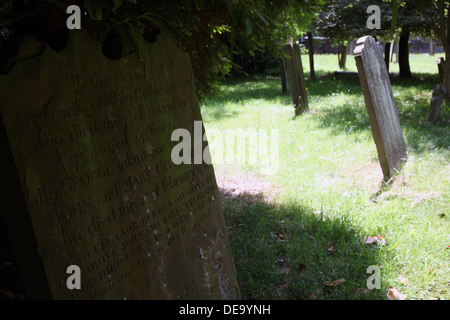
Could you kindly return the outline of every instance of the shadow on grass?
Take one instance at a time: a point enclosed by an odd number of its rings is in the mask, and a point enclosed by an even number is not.
[[[392,84],[395,99],[404,136],[409,149],[419,154],[430,150],[450,148],[450,138],[448,126],[450,114],[450,105],[442,105],[441,118],[437,124],[433,125],[426,122],[428,115],[431,94],[437,75],[425,74],[419,77],[415,77],[410,79],[403,79],[394,77]],[[371,127],[360,86],[356,87],[360,93],[358,100],[352,99],[347,103],[333,106],[318,114],[321,120],[321,127],[331,129],[331,134],[336,135],[354,132],[360,132],[365,131]],[[352,93],[355,88],[346,79],[343,83],[342,90]]]
[[[391,73],[390,77],[405,139],[409,148],[418,153],[425,152],[431,148],[449,149],[450,145],[450,140],[448,128],[448,122],[450,118],[450,109],[448,105],[443,107],[441,114],[441,120],[435,125],[426,124],[432,89],[439,80],[438,75],[429,73],[417,74],[410,78],[405,79]],[[337,106],[332,105],[327,109],[319,113],[322,128],[332,128],[331,133],[335,135],[354,132],[365,132],[370,128],[370,124],[361,89],[358,74],[353,72],[336,72],[320,76],[317,81],[307,80],[308,94],[310,101],[310,109],[314,108],[314,97],[329,97],[337,93],[345,95],[349,102]],[[228,79],[223,85],[233,89],[226,88],[221,95],[205,102],[203,108],[213,120],[220,120],[224,118],[233,118],[239,115],[238,108],[231,113],[225,109],[225,105],[232,103],[244,105],[253,99],[279,99],[281,103],[288,105],[292,102],[290,95],[281,95],[281,81],[279,77],[265,76],[251,76]]]
[[[232,90],[222,91],[214,100],[225,102],[237,103],[240,101],[245,102],[243,101],[254,99],[268,99],[283,96],[281,90],[281,81],[280,77],[254,75],[249,76],[241,76],[227,79],[223,84],[226,86],[231,86]]]
[[[379,265],[380,248],[363,244],[356,226],[342,218],[333,218],[325,212],[293,204],[285,205],[269,203],[262,196],[245,193],[233,195],[225,189],[220,188],[230,240],[242,298],[247,299],[299,299],[303,300],[316,299],[330,300],[345,299],[353,300],[362,299],[386,299],[387,285],[381,277],[381,289],[368,290],[366,280],[372,275],[367,273],[367,268],[372,265]]]

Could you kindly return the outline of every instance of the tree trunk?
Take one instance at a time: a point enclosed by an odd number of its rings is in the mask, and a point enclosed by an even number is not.
[[[435,43],[434,39],[430,39],[429,44],[429,54],[430,56],[434,56],[435,54]]]
[[[396,60],[396,61],[394,62],[399,63],[399,41],[396,41],[395,44]]]
[[[341,69],[345,69],[347,54],[347,45],[340,44],[338,47],[338,58],[339,68]]]
[[[390,57],[390,52],[391,44],[390,42],[386,42],[385,44],[385,48],[384,57],[386,65],[387,71],[389,74]]]
[[[314,67],[314,52],[313,41],[313,37],[311,32],[309,32],[307,33],[308,41],[308,51],[309,55],[310,73],[310,79],[314,80],[316,79]]]
[[[411,73],[409,61],[409,43],[408,45],[410,33],[411,32],[407,29],[403,29],[400,35],[399,44],[399,53],[398,51],[399,59],[399,71],[400,77],[407,78],[411,77]]]

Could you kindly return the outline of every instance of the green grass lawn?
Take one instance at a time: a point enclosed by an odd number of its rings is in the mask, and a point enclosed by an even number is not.
[[[222,94],[204,101],[201,106],[204,124],[211,145],[223,138],[227,130],[256,128],[259,139],[268,141],[269,153],[278,154],[277,170],[273,175],[266,172],[267,161],[261,149],[257,164],[232,165],[218,158],[227,146],[220,145],[211,151],[216,172],[226,171],[228,176],[253,176],[274,186],[265,191],[271,194],[270,199],[262,199],[250,194],[247,198],[231,197],[223,200],[230,239],[242,298],[247,299],[386,299],[389,288],[394,287],[410,299],[450,299],[450,203],[450,109],[444,106],[439,124],[431,125],[426,123],[432,88],[438,82],[436,58],[425,55],[410,55],[410,63],[414,78],[407,80],[392,78],[392,85],[408,150],[408,162],[389,186],[384,185],[369,121],[357,75],[326,75],[337,70],[337,57],[332,55],[315,55],[316,74],[321,77],[314,82],[309,80],[308,56],[302,56],[308,90],[310,112],[295,118],[290,96],[282,96],[280,77],[266,76],[242,77],[224,81],[221,87]],[[368,289],[367,280],[372,274],[366,272],[369,266],[380,267],[381,289]],[[356,71],[353,55],[347,59],[347,71]],[[371,244],[364,243],[365,238],[379,236],[381,241]],[[278,153],[269,138],[273,136],[277,138]],[[391,63],[391,72],[397,72],[397,64]]]

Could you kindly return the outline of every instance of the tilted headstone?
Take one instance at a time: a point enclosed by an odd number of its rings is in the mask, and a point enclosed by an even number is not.
[[[286,57],[285,58],[287,70],[291,93],[295,110],[295,115],[298,115],[308,110],[308,102],[306,88],[299,46],[296,44],[288,44],[283,47],[283,51]]]
[[[383,55],[380,49],[372,37],[368,36],[358,39],[354,53],[358,71],[360,82],[369,116],[373,136],[376,145],[379,159],[385,180],[390,179],[400,168],[407,158],[406,147],[401,127],[396,104],[393,95],[390,81]]]
[[[238,299],[239,292],[213,166],[205,164],[174,164],[171,159],[172,148],[178,143],[170,140],[174,129],[185,128],[194,136],[194,121],[202,121],[195,90],[189,56],[178,49],[167,36],[161,34],[155,44],[148,44],[150,59],[144,64],[135,52],[115,61],[103,57],[100,44],[82,31],[72,31],[65,51],[55,52],[45,45],[44,53],[16,63],[7,75],[0,75],[0,113],[8,139],[1,146],[11,151],[10,160],[2,156],[1,164],[17,168],[15,177],[1,174],[3,189],[9,188],[9,195],[1,194],[0,199],[4,214],[8,216],[10,233],[15,234],[19,263],[30,263],[24,282],[30,298],[50,297],[56,299]],[[80,274],[81,289],[73,288]],[[27,211],[20,221],[15,213]],[[201,133],[193,141],[205,141]],[[70,269],[71,265],[78,266],[80,272]],[[27,253],[20,246],[29,248]]]
[[[437,60],[438,71],[440,79],[440,83],[443,84],[444,82],[445,65],[445,61],[443,57],[439,57]]]
[[[446,95],[445,86],[441,84],[437,84],[439,85],[436,85],[432,93],[432,97],[430,102],[430,106],[428,115],[427,122],[434,124],[439,120],[440,115],[443,102]]]
[[[285,59],[281,59],[279,60],[280,70],[280,74],[282,86],[282,93],[283,95],[287,95],[290,90],[288,76],[286,68],[286,61]]]

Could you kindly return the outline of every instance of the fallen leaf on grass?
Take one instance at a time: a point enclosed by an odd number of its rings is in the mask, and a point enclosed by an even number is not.
[[[331,253],[333,251],[334,247],[333,245],[332,245],[328,247],[328,253]]]
[[[408,297],[400,292],[399,290],[393,287],[390,287],[388,291],[387,296],[390,300],[404,300]]]
[[[356,287],[356,291],[359,295],[363,295],[371,293],[369,292],[371,291],[367,288],[358,287],[357,289]]]
[[[278,289],[280,292],[285,291],[287,288],[287,284],[282,284],[284,285],[281,285]]]
[[[290,268],[288,267],[284,267],[286,268],[282,268],[279,272],[279,274],[288,274],[290,270]]]
[[[279,238],[277,239],[284,240],[285,240],[285,235],[282,233],[275,233],[272,232],[269,234],[269,238],[274,239]]]
[[[281,297],[285,292],[287,288],[287,284],[284,284],[282,285],[277,289],[279,297],[280,296]]]
[[[409,279],[405,277],[402,275],[401,276],[400,274],[399,279],[402,284],[405,284],[409,282]]]
[[[246,264],[248,263],[252,263],[254,260],[254,258],[252,257],[245,257],[242,261],[242,263]]]
[[[301,263],[297,263],[298,268],[299,270],[303,270],[306,266],[306,265]]]
[[[385,245],[386,244],[386,240],[380,236],[378,235],[377,235],[373,237],[365,237],[363,241],[365,245],[366,244],[371,245],[375,243],[381,243],[381,245]]]
[[[310,299],[312,300],[316,300],[316,297],[314,293],[312,292],[310,295]]]
[[[332,286],[337,286],[343,283],[344,281],[345,283],[345,279],[342,278],[334,281],[327,281],[326,280],[325,285]]]

